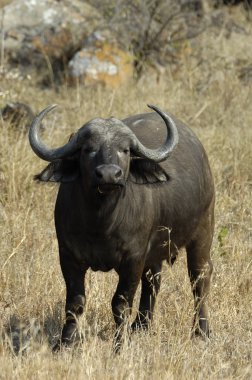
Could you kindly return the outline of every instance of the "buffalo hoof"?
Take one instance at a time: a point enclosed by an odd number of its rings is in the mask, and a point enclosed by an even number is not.
[[[114,339],[112,348],[113,354],[117,354],[116,355],[120,354],[121,350],[123,344],[121,343],[123,342],[116,339]]]
[[[61,351],[62,347],[61,340],[60,338],[54,346],[53,345],[52,351],[53,353],[57,353]]]
[[[147,331],[149,327],[149,323],[146,321],[141,321],[138,319],[137,319],[132,323],[131,327],[131,331],[134,332],[143,331]]]
[[[53,348],[53,352],[57,352],[62,350],[62,349],[75,347],[81,343],[83,343],[83,336],[78,330],[76,326],[76,324],[72,323],[70,324],[65,324],[62,331],[62,335],[61,339],[57,342]]]
[[[203,339],[203,340],[207,340],[209,338],[210,334],[209,325],[207,320],[205,319],[200,319],[197,325],[193,327],[192,337],[199,337]]]
[[[126,345],[130,344],[131,338],[131,329],[129,325],[124,325],[126,326],[122,326],[117,329],[114,335],[113,341],[112,350],[114,354],[120,354],[122,347]]]

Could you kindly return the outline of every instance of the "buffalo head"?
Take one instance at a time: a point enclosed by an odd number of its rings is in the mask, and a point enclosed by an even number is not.
[[[158,108],[154,106],[148,106],[159,114],[164,121],[167,129],[167,138],[163,145],[157,149],[149,149],[142,145],[142,144],[128,126],[121,121],[115,118],[105,119],[97,118],[90,121],[73,134],[67,144],[55,149],[47,147],[41,140],[39,133],[39,127],[45,115],[56,107],[56,105],[52,105],[43,110],[34,120],[30,129],[29,137],[31,146],[35,153],[41,158],[50,162],[46,169],[35,178],[43,181],[66,182],[70,182],[76,179],[80,174],[85,184],[85,188],[93,189],[100,194],[107,194],[123,188],[129,176],[130,166],[132,166],[132,170],[137,170],[138,163],[134,162],[140,158],[156,163],[166,160],[178,142],[178,134],[176,126],[172,119]]]

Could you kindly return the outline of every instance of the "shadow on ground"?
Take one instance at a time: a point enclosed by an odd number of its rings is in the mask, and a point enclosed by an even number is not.
[[[47,346],[51,351],[59,339],[64,320],[62,315],[63,308],[61,302],[58,302],[53,310],[48,311],[46,314],[47,315],[42,323],[36,318],[27,319],[23,319],[14,314],[10,316],[8,324],[5,324],[2,334],[2,341],[14,355],[25,354],[32,350],[37,349],[42,346]],[[102,328],[98,328],[96,319],[92,311],[86,315],[84,327],[80,327],[84,340],[97,336],[101,341],[108,341],[112,336],[110,331],[112,326],[106,326]]]

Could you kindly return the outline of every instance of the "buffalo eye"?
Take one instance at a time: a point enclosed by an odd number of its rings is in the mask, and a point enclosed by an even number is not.
[[[89,152],[89,157],[92,158],[96,155],[97,152],[93,150],[94,151]]]
[[[129,148],[125,148],[124,150],[123,148],[123,153],[125,154],[129,154],[130,151]]]
[[[88,155],[89,155],[90,159],[91,158],[95,156],[97,152],[95,148],[93,147],[87,147],[85,148],[84,149],[84,153]]]

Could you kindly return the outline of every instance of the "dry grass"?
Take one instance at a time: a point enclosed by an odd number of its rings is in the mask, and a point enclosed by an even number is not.
[[[119,356],[112,356],[111,349],[114,325],[110,305],[117,279],[114,273],[88,273],[86,281],[88,298],[85,315],[80,324],[85,336],[85,344],[76,352],[67,351],[53,356],[51,348],[59,334],[63,319],[65,289],[58,262],[57,243],[54,230],[53,209],[58,185],[38,185],[31,179],[45,164],[32,153],[25,133],[13,129],[6,123],[0,122],[0,187],[0,261],[0,328],[3,338],[0,342],[0,378],[14,379],[154,379],[252,379],[252,228],[251,224],[252,150],[252,90],[251,85],[242,85],[237,76],[237,59],[252,61],[250,29],[250,36],[234,34],[227,40],[223,35],[209,32],[199,40],[202,64],[198,65],[198,57],[188,56],[178,73],[169,72],[157,84],[154,76],[150,75],[137,84],[130,84],[113,92],[104,89],[80,88],[74,89],[64,88],[58,93],[48,90],[40,90],[32,84],[32,80],[5,76],[1,81],[1,105],[10,100],[26,101],[37,110],[51,103],[57,103],[61,106],[49,119],[46,137],[56,144],[62,143],[68,135],[91,117],[113,115],[119,117],[146,110],[146,103],[156,104],[188,122],[200,137],[209,155],[215,178],[217,195],[215,236],[212,252],[214,267],[209,305],[212,331],[211,340],[207,342],[189,339],[192,319],[193,302],[187,274],[185,256],[183,250],[172,270],[165,265],[163,269],[163,280],[151,332],[133,336],[130,346],[126,345]],[[58,128],[53,128],[51,124],[57,124]]]

